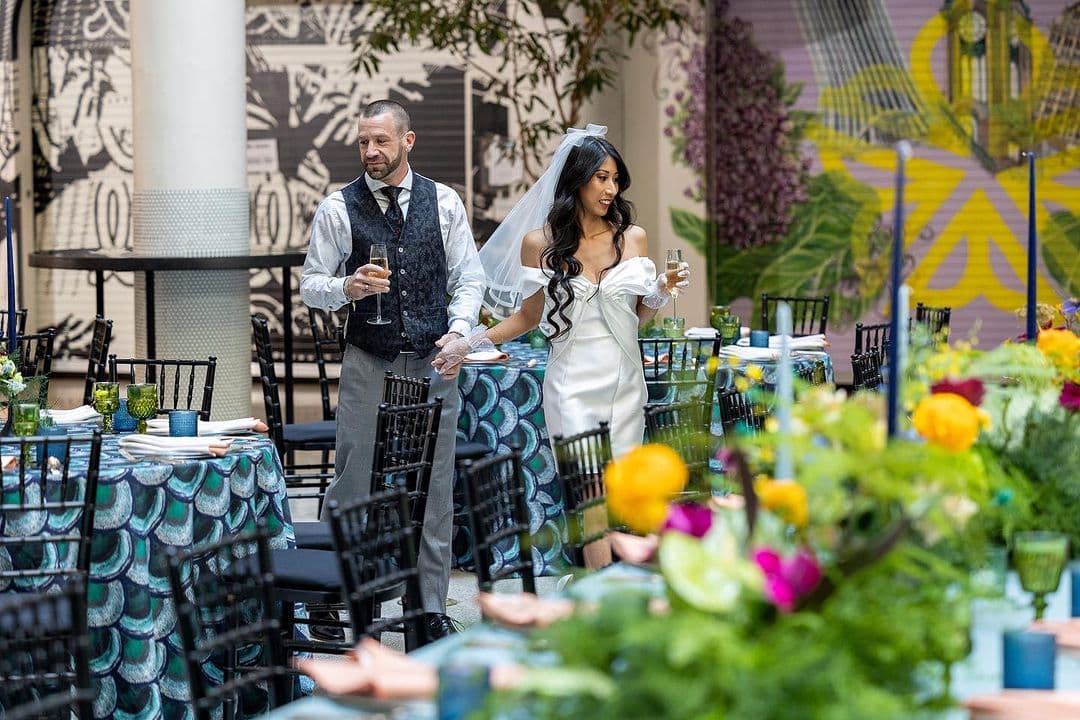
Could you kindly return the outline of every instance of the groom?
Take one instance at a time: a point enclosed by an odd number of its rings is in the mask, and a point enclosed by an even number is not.
[[[363,108],[358,124],[358,142],[365,174],[322,200],[315,214],[309,248],[300,283],[301,298],[310,307],[334,310],[350,303],[339,388],[334,479],[325,499],[345,503],[369,496],[376,420],[386,370],[412,377],[431,376],[431,396],[444,399],[418,562],[427,639],[434,640],[453,631],[445,609],[449,581],[454,451],[459,404],[455,372],[441,375],[430,371],[438,347],[467,334],[476,323],[485,281],[463,202],[453,190],[413,172],[407,158],[416,141],[406,109],[394,101],[379,100]],[[391,277],[382,277],[381,268],[368,262],[372,243],[386,244]],[[366,322],[376,314],[376,295],[382,296],[382,315],[391,324],[375,326]]]

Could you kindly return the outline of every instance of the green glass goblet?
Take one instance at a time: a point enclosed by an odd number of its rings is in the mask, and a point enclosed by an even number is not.
[[[710,325],[719,332],[722,330],[721,325],[721,319],[730,315],[730,308],[726,305],[716,305],[711,307],[710,312]]]
[[[1057,589],[1068,558],[1068,537],[1061,533],[1038,531],[1017,533],[1014,537],[1013,562],[1024,590],[1031,592],[1034,596],[1035,620],[1041,620],[1047,604],[1045,595]]]
[[[145,434],[147,426],[147,420],[157,414],[159,408],[157,390],[157,386],[152,383],[134,383],[127,386],[128,411],[137,421],[136,432]]]
[[[12,407],[12,428],[15,435],[24,437],[36,435],[39,427],[40,411],[39,406],[35,403],[14,403]],[[30,447],[23,447],[22,454],[22,461],[24,465],[30,464],[31,456]]]
[[[119,384],[115,382],[108,382],[100,381],[93,384],[93,408],[102,415],[102,432],[107,433],[113,432],[113,414],[119,409]]]
[[[720,318],[718,332],[721,345],[735,345],[739,339],[741,330],[740,323],[740,318],[736,315],[728,315]]]

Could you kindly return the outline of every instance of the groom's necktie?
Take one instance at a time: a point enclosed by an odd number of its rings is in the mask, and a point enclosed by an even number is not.
[[[400,193],[403,188],[395,186],[386,186],[381,188],[381,192],[388,198],[389,202],[385,215],[395,239],[399,238],[404,224],[404,217],[398,199]]]

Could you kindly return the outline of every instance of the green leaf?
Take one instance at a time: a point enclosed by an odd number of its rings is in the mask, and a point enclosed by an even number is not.
[[[690,245],[701,254],[705,256],[707,235],[706,228],[706,221],[702,218],[691,212],[677,208],[671,208],[670,215],[673,228],[676,235]]]
[[[878,226],[881,210],[877,195],[870,186],[840,172],[827,172],[812,178],[807,187],[809,199],[797,207],[789,232],[780,242],[778,250],[766,267],[761,269],[754,296],[764,293],[787,295],[832,295],[832,315],[841,321],[852,321],[874,304],[884,289],[888,263],[889,235]]]
[[[1041,250],[1043,259],[1049,273],[1064,289],[1069,296],[1080,295],[1080,217],[1067,211],[1059,211],[1052,214],[1050,219],[1040,232]]]

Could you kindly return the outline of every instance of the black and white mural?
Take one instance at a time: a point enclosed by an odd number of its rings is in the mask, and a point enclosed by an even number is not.
[[[351,71],[353,39],[364,11],[362,2],[249,2],[247,7],[248,119],[248,156],[252,245],[302,249],[307,245],[309,224],[320,198],[356,177],[360,167],[355,142],[355,119],[361,106],[380,97],[394,98],[409,107],[418,139],[411,159],[416,170],[456,188],[472,209],[476,236],[482,240],[516,200],[521,171],[509,158],[508,112],[447,59],[422,50],[390,57],[376,79]],[[132,138],[131,66],[128,0],[25,0],[32,3],[32,109],[35,248],[131,248]],[[94,312],[93,273],[29,269],[23,293],[32,310],[29,324],[35,327],[56,326],[61,333],[61,356],[78,356],[89,341],[88,327]],[[119,329],[114,339],[118,353],[133,350],[133,276],[123,273],[106,277],[106,310]],[[5,59],[0,127],[0,183],[18,182],[12,161],[19,140],[7,120],[14,97],[12,71]],[[252,309],[271,317],[276,334],[281,332],[280,270],[251,271]],[[306,309],[295,301],[293,321],[298,339],[307,333]],[[15,0],[0,0],[0,9],[10,8]],[[293,288],[298,286],[299,269],[295,269]]]

